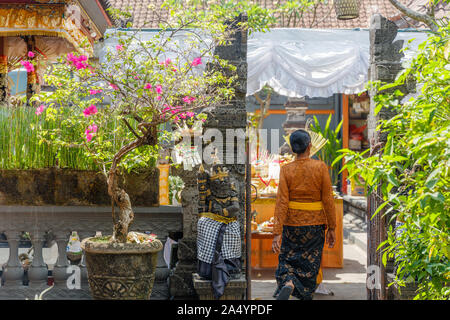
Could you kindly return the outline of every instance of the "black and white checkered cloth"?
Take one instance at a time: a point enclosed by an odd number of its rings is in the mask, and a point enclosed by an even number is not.
[[[197,258],[206,263],[212,263],[216,244],[216,240],[222,223],[206,217],[201,217],[198,221],[198,225],[197,232],[198,230],[197,245]],[[240,227],[239,222],[235,221],[228,224],[225,231],[222,246],[222,255],[224,259],[241,258],[241,244]]]

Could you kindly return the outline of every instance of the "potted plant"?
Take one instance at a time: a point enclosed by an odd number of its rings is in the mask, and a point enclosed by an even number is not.
[[[86,56],[73,53],[62,58],[45,77],[48,84],[54,87],[54,91],[41,93],[35,98],[41,102],[35,113],[49,121],[59,118],[64,126],[72,128],[72,134],[68,135],[58,128],[41,130],[41,140],[56,145],[80,148],[99,166],[106,179],[108,193],[111,198],[113,229],[112,235],[87,238],[82,241],[82,247],[85,252],[89,283],[94,299],[149,299],[152,290],[157,254],[162,248],[162,244],[155,236],[129,231],[134,215],[130,197],[121,181],[124,172],[140,172],[148,166],[151,158],[158,154],[162,141],[171,141],[171,133],[164,128],[190,118],[198,118],[197,111],[233,97],[234,67],[213,54],[215,46],[224,44],[227,37],[225,26],[216,21],[177,10],[172,10],[168,21],[160,23],[160,30],[149,35],[138,31],[116,31],[108,36],[106,41],[112,44],[97,64],[93,64]],[[113,144],[117,136],[121,137],[120,144]],[[121,16],[115,9],[112,14]]]

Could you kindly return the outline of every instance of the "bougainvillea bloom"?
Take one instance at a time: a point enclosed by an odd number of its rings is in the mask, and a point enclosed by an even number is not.
[[[144,87],[144,89],[152,89],[152,85],[149,83],[147,83]]]
[[[91,90],[93,89],[89,90],[89,93],[92,95],[99,94],[97,93],[101,93],[104,91],[100,89],[98,90]]]
[[[161,85],[157,85],[156,87],[156,91],[158,94],[162,94],[162,86]]]
[[[86,139],[88,142],[92,142],[91,141],[93,137],[93,134],[87,133],[86,135]]]
[[[20,62],[29,74],[30,73],[35,71],[34,67],[32,63],[28,61],[23,60],[21,61]]]
[[[193,97],[185,96],[183,99],[184,102],[188,104],[189,104],[195,101],[195,98]]]
[[[88,68],[89,66],[86,62],[88,59],[88,57],[84,55],[80,55],[79,57],[76,56],[71,53],[68,53],[67,56],[68,63],[69,65],[72,64],[79,70]]]
[[[119,51],[123,50],[123,45],[117,45],[116,48],[117,51]]]
[[[194,117],[195,115],[195,113],[193,112],[186,112],[186,116],[190,117]]]
[[[159,101],[162,99],[162,95],[161,97],[160,95],[155,98]]]
[[[89,125],[87,129],[85,131],[86,140],[89,142],[91,142],[93,138],[93,135],[97,132],[98,128],[97,125],[93,124],[91,125]]]
[[[97,125],[93,124],[89,126],[88,125],[88,130],[90,130],[90,132],[95,133],[96,133],[98,128]]]
[[[39,116],[41,114],[42,114],[46,107],[44,105],[40,105],[40,106],[36,108],[35,114]]]
[[[115,90],[119,90],[119,87],[117,85],[110,83],[109,85]]]
[[[194,59],[192,63],[192,66],[196,66],[202,64],[201,57],[198,57]]]
[[[35,56],[35,54],[31,51],[28,52],[28,57],[30,58],[34,58]]]
[[[88,117],[88,116],[96,114],[98,111],[95,105],[92,105],[90,106],[83,111],[83,114],[86,116],[84,117]]]

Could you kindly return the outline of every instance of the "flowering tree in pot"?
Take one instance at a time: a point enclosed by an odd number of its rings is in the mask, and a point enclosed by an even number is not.
[[[43,92],[37,98],[43,103],[35,110],[48,120],[61,117],[64,124],[78,129],[79,135],[63,136],[58,129],[41,132],[42,140],[57,144],[82,148],[102,169],[107,178],[108,190],[113,202],[114,231],[111,242],[126,242],[129,226],[133,220],[132,206],[127,192],[119,186],[118,177],[120,170],[135,168],[136,158],[148,158],[158,153],[158,144],[163,140],[170,140],[171,133],[163,129],[165,123],[175,124],[198,116],[198,111],[225,99],[231,98],[233,94],[232,83],[235,77],[225,76],[225,69],[235,69],[225,61],[213,56],[214,46],[225,42],[226,32],[219,23],[201,21],[199,17],[189,16],[185,17],[174,13],[171,18],[175,20],[178,26],[175,30],[170,23],[163,25],[161,30],[146,39],[138,31],[126,32],[117,31],[113,34],[117,43],[106,52],[104,61],[95,65],[90,63],[85,55],[69,54],[46,76],[46,81],[56,89],[52,92]],[[120,144],[113,143],[119,134],[121,138]],[[114,203],[120,210],[115,218]],[[202,68],[207,64],[220,67],[210,68]]]
[[[41,141],[67,147],[80,148],[96,162],[107,179],[108,192],[111,197],[114,229],[112,236],[86,239],[82,242],[86,253],[100,242],[106,260],[100,262],[99,258],[86,256],[91,290],[96,298],[118,298],[119,284],[100,285],[114,293],[96,294],[98,286],[91,278],[103,267],[103,274],[115,275],[116,269],[109,266],[120,260],[126,273],[132,264],[121,258],[114,250],[118,248],[128,248],[127,254],[140,254],[150,248],[161,250],[163,246],[155,237],[129,231],[134,215],[129,195],[118,179],[125,170],[138,170],[149,165],[150,160],[157,157],[161,142],[171,139],[171,133],[163,128],[182,122],[205,118],[199,111],[206,107],[210,107],[221,101],[232,98],[235,67],[214,55],[215,46],[225,44],[228,32],[223,24],[197,15],[176,10],[171,10],[168,21],[160,23],[160,30],[151,34],[137,31],[115,31],[106,38],[105,55],[97,63],[93,63],[85,56],[74,53],[63,57],[46,77],[46,82],[54,87],[54,91],[41,93],[34,98],[40,101],[35,113],[49,121],[60,118],[63,127],[70,127],[73,134],[66,134],[63,129],[41,130]],[[156,264],[156,254],[150,259],[140,257],[141,261],[153,260],[153,269],[141,267],[135,274],[140,275],[154,272]],[[131,298],[149,298],[148,289],[143,295],[134,293]],[[130,245],[138,242],[140,247]],[[149,286],[134,285],[133,288]],[[116,205],[119,210],[117,214],[114,209]]]

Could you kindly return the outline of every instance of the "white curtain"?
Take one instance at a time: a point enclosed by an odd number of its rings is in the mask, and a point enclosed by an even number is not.
[[[336,93],[352,94],[364,91],[364,86],[367,81],[369,64],[369,31],[349,30],[286,29],[273,29],[268,33],[255,33],[250,36],[248,42],[248,71],[247,96],[251,95],[262,89],[266,84],[273,88],[279,94],[291,97],[328,97]],[[416,38],[420,41],[412,42],[412,47],[416,48],[418,43],[424,40],[426,36],[424,33],[412,32],[399,32],[397,39],[406,39]],[[405,58],[410,58],[412,53],[408,53]]]

